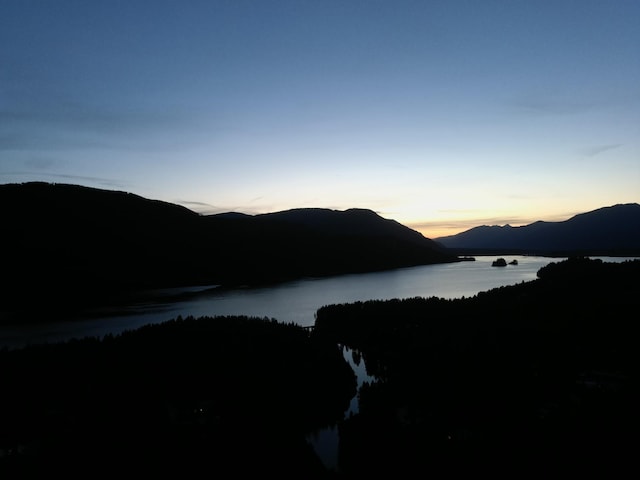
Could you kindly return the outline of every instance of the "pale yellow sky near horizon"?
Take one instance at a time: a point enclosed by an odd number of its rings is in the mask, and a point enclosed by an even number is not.
[[[481,216],[489,212],[479,210],[443,211],[433,210],[425,220],[413,220],[409,217],[402,217],[403,211],[388,211],[371,209],[384,218],[396,221],[410,228],[419,232],[426,237],[432,239],[457,234],[475,227],[486,225],[496,225],[503,226],[508,224],[514,227],[528,225],[537,221],[554,222],[561,222],[569,219],[573,216],[622,203],[639,203],[631,200],[604,204],[591,203],[584,208],[574,208],[573,210],[559,211],[550,210],[546,211],[540,210],[539,212],[535,210],[528,211],[529,215],[519,214],[513,211],[501,216]],[[303,207],[293,206],[286,208],[280,208],[267,211],[254,212],[246,211],[241,212],[252,215],[262,213],[268,213],[295,208],[329,208],[333,210],[346,210],[350,208],[368,208],[366,207],[315,207],[310,204]],[[222,210],[211,211],[210,205],[197,205],[184,203],[187,207],[197,212],[205,214],[210,213],[221,213]]]
[[[115,189],[183,205],[200,212],[266,213],[295,208],[370,209],[435,239],[485,224],[522,226],[539,220],[560,221],[597,208],[640,201],[640,1],[412,1],[403,0],[302,2],[297,0],[162,2],[71,2],[3,0],[0,26],[0,102],[0,182],[51,181]]]
[[[415,222],[399,222],[419,232],[424,236],[431,239],[453,235],[460,233],[479,226],[492,226],[496,225],[503,226],[508,224],[514,227],[522,226],[530,224],[540,220],[550,222],[558,222],[567,220],[577,214],[586,212],[582,211],[568,214],[559,214],[548,216],[544,218],[504,218],[494,217],[480,218],[458,219],[453,218],[439,222],[437,221]]]
[[[440,221],[435,215],[431,221],[411,221],[399,222],[423,234],[425,237],[433,239],[450,235],[454,235],[479,226],[492,226],[496,225],[501,226],[508,225],[515,227],[528,225],[538,221],[553,222],[561,222],[567,220],[576,215],[589,212],[597,209],[625,203],[638,203],[638,201],[623,201],[610,204],[594,205],[588,206],[582,209],[575,209],[570,211],[558,212],[551,211],[547,212],[541,211],[537,215],[534,211],[527,216],[523,215],[519,215],[514,211],[512,215],[496,216],[479,216],[451,215],[447,216],[443,214]]]

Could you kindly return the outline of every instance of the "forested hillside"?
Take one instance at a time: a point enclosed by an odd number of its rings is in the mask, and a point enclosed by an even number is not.
[[[379,270],[423,264],[457,261],[456,257],[413,230],[366,210],[337,211],[318,209],[306,209],[255,216],[233,214],[202,216],[178,205],[146,199],[132,194],[69,185],[31,184],[0,185],[0,213],[3,223],[3,245],[5,253],[0,291],[1,309],[25,313],[25,319],[41,306],[49,314],[57,310],[67,313],[82,307],[112,302],[125,302],[145,289],[175,286],[216,284],[230,286],[268,283],[308,276],[318,276]]]

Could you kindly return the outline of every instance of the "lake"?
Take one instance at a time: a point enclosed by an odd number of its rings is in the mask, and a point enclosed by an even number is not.
[[[308,278],[265,287],[229,289],[220,289],[205,286],[186,289],[193,294],[187,299],[166,301],[161,300],[128,306],[115,313],[95,314],[85,320],[19,327],[0,327],[0,347],[14,348],[31,343],[53,342],[88,336],[101,337],[109,333],[115,334],[151,323],[157,323],[181,316],[203,316],[242,315],[273,318],[282,322],[313,326],[315,312],[324,305],[378,299],[429,297],[455,298],[472,296],[482,291],[535,279],[537,271],[546,264],[564,259],[545,256],[503,256],[509,262],[516,259],[519,264],[492,268],[491,263],[497,256],[477,256],[475,261],[419,266],[372,273],[354,274],[322,278]],[[599,257],[606,261],[622,261],[628,259],[620,257]]]

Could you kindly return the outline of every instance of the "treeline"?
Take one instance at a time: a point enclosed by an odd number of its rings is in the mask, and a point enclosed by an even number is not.
[[[88,476],[107,473],[176,474],[183,478],[232,472],[237,476],[269,473],[281,478],[317,478],[327,473],[305,438],[308,433],[340,420],[355,392],[355,376],[336,345],[323,341],[301,327],[272,320],[246,317],[180,318],[113,336],[70,340],[66,342],[1,351],[2,393],[0,400],[0,470],[8,474],[51,475],[55,473]]]
[[[574,258],[542,268],[537,280],[481,293],[473,297],[451,300],[432,298],[363,302],[322,307],[317,313],[315,334],[357,350],[366,363],[367,371],[379,380],[360,389],[360,412],[341,425],[340,464],[344,474],[406,476],[414,473],[452,476],[483,473],[514,478],[569,474],[612,476],[638,470],[635,455],[640,417],[638,412],[639,388],[638,312],[640,300],[640,260],[612,264],[586,258]]]

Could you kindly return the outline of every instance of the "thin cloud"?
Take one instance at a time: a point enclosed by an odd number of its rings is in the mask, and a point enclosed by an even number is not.
[[[175,200],[175,203],[179,203],[185,205],[191,205],[201,207],[203,207],[215,209],[219,208],[205,202],[194,201],[182,200]]]
[[[13,181],[29,182],[30,181],[48,181],[52,183],[57,183],[56,181],[64,180],[66,182],[90,186],[94,186],[98,185],[104,187],[112,189],[124,190],[129,187],[127,184],[117,180],[103,177],[84,176],[68,174],[61,174],[42,172],[13,171],[11,172],[4,172],[0,173],[0,177],[12,177],[18,179]]]
[[[593,157],[605,152],[620,148],[623,144],[606,144],[602,145],[598,145],[586,148],[581,151],[582,154],[589,157]]]
[[[535,101],[522,101],[516,104],[520,109],[523,112],[536,115],[571,115],[584,112],[589,110],[593,107],[591,104],[578,102],[569,101],[549,100],[545,101],[541,100]]]
[[[557,222],[564,221],[574,216],[584,212],[572,212],[557,214],[543,218],[536,218],[516,216],[506,217],[479,217],[470,219],[458,220],[434,221],[413,222],[405,224],[409,227],[415,230],[428,232],[433,231],[444,232],[448,231],[454,234],[481,226],[503,226],[507,225],[514,226],[522,226],[529,225],[538,221],[553,222]],[[462,210],[448,210],[452,213],[460,213]],[[446,233],[437,236],[444,236],[449,235]],[[463,212],[471,212],[467,210]]]
[[[480,226],[502,226],[507,225],[516,226],[529,224],[539,220],[522,217],[486,217],[484,218],[479,218],[460,220],[435,221],[412,222],[407,224],[410,228],[427,231],[430,230],[452,230],[461,231],[466,230]]]
[[[481,211],[482,210],[474,209],[440,209],[439,208],[438,213],[453,214],[464,214],[466,215],[476,213]]]
[[[161,109],[157,108],[115,107],[96,104],[75,99],[69,96],[54,95],[41,101],[37,99],[18,99],[11,104],[0,109],[0,151],[8,151],[42,149],[94,148],[111,149],[125,146],[130,149],[138,147],[148,149],[151,140],[156,145],[160,137],[165,149],[167,142],[188,142],[182,138],[187,132],[192,140],[196,130],[198,113],[188,112],[176,107]],[[172,134],[159,137],[153,133],[158,130]]]
[[[56,166],[59,166],[59,161],[50,157],[38,156],[31,156],[30,158],[24,161],[24,164],[27,168],[39,171],[49,171],[54,170]]]
[[[222,208],[203,202],[198,201],[182,200],[179,199],[172,202],[181,205],[189,209],[205,215],[220,213],[224,213],[227,211]]]
[[[521,95],[511,100],[511,104],[518,111],[527,115],[544,116],[569,115],[577,114],[592,110],[597,104],[591,99],[577,99],[569,95],[565,95],[561,92],[550,92],[540,92]]]
[[[487,226],[520,225],[534,222],[529,219],[515,218],[476,219],[464,220],[434,221],[412,222],[406,225],[414,229],[425,230],[465,230],[480,226]]]

